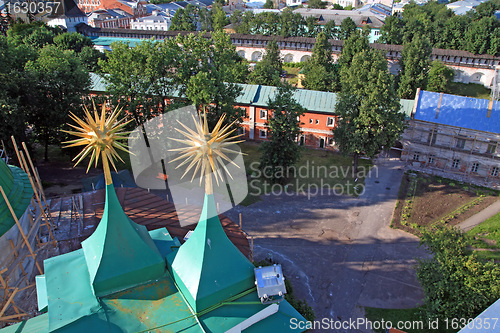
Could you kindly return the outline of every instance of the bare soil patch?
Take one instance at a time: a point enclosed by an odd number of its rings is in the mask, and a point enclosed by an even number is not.
[[[444,223],[453,226],[463,221],[487,207],[498,199],[498,195],[497,191],[435,176],[418,173],[412,175],[406,173],[403,177],[392,223],[392,227],[398,228],[414,234],[418,234],[417,227],[429,227],[438,223]]]

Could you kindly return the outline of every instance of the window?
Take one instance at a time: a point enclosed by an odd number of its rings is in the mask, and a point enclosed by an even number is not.
[[[329,138],[328,141],[328,145],[333,146],[335,145],[335,142],[333,138]]]
[[[377,36],[381,35],[380,34],[380,31],[376,30],[375,32],[374,30],[374,35]]]
[[[317,124],[319,124],[319,120],[317,118],[315,122]]]
[[[428,136],[427,143],[433,145],[436,143],[437,133],[435,132],[430,132]]]
[[[313,124],[313,119],[309,119],[309,123],[312,124]]]
[[[453,159],[452,166],[452,168],[459,168],[460,162],[460,160],[458,159]]]
[[[263,129],[265,130],[260,129],[262,130],[259,130],[259,137],[262,138],[267,138],[267,130]]]
[[[433,164],[435,161],[435,155],[429,155],[428,162],[429,164]]]
[[[465,145],[466,140],[462,138],[458,138],[457,140],[456,147],[462,149],[466,146]]]
[[[471,170],[471,172],[476,173],[478,172],[479,164],[478,162],[474,162],[472,165]]]
[[[419,161],[419,156],[420,158],[419,153],[414,153],[413,158],[414,161]]]
[[[497,143],[495,142],[493,143],[488,144],[487,153],[490,154],[494,154],[496,151]]]
[[[267,111],[265,110],[260,110],[260,119],[267,119]]]
[[[327,120],[327,126],[332,127],[335,125],[335,119],[332,117],[328,117]]]
[[[491,171],[490,175],[495,177],[498,176],[500,169],[500,168],[495,166],[495,168],[494,166],[491,170]]]

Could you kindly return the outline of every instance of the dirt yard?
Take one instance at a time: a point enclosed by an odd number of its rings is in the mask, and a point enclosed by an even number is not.
[[[435,176],[417,173],[413,175],[407,173],[403,177],[391,227],[393,227],[417,234],[416,226],[431,226],[437,223],[444,223],[450,225],[456,225],[490,205],[499,198],[497,191],[451,180]]]

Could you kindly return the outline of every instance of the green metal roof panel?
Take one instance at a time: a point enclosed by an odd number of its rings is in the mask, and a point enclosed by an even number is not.
[[[134,38],[112,37],[100,36],[98,37],[91,37],[91,39],[94,44],[94,45],[99,46],[109,47],[112,43],[117,42],[121,42],[125,43],[130,47],[134,47],[141,43],[141,42],[145,40],[145,39]]]
[[[219,302],[236,295],[254,286],[254,266],[230,241],[223,229],[217,214],[213,195],[205,195],[204,206],[197,226],[189,238],[180,248],[172,264],[172,273],[176,282],[187,301],[197,313]]]
[[[106,197],[103,215],[98,226],[92,235],[82,242],[82,246],[95,294],[101,296],[162,276],[166,268],[165,262],[147,231],[145,226],[134,223],[124,212],[119,202],[112,184],[106,186]]]
[[[49,319],[49,330],[54,331],[74,322],[83,317],[90,315],[99,309],[100,305],[92,291],[91,285],[84,254],[82,248],[75,251],[44,260],[46,289],[47,295]]]
[[[38,311],[43,312],[47,310],[48,305],[48,301],[46,284],[45,275],[40,275],[35,277],[36,287],[37,297]]]
[[[405,118],[410,119],[413,109],[415,101],[414,100],[406,99],[401,99],[400,101],[401,107],[400,111],[404,113],[405,114]]]
[[[49,332],[48,327],[49,320],[47,312],[44,314],[40,315],[26,321],[21,322],[1,329],[2,333],[32,333]]]
[[[106,92],[107,83],[106,80],[105,76],[100,75],[91,72],[90,74],[89,72],[91,84],[91,91],[98,92],[102,92],[102,93]]]
[[[242,89],[241,94],[237,97],[236,102],[242,104],[252,104],[256,95],[257,94],[260,87],[259,85],[249,84],[238,84]]]
[[[250,317],[267,307],[268,305],[262,305],[256,291],[252,293],[237,299],[234,304],[228,303],[200,317],[201,322],[206,331],[213,332],[225,332]],[[286,301],[279,302],[279,308],[278,312],[244,330],[244,332],[256,332],[254,333],[269,332],[283,333],[290,332],[299,332],[304,330],[292,329],[290,323],[290,318],[296,318],[298,322],[306,320]]]
[[[33,195],[33,191],[27,174],[19,168],[14,166],[8,166],[1,158],[0,160],[0,183],[18,219],[23,215],[27,208]],[[9,230],[16,223],[3,197],[0,194],[0,236]]]

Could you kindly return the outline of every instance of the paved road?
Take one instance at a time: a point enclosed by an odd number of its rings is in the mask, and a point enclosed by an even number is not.
[[[393,160],[384,160],[377,164],[378,172],[374,172],[366,181],[366,192],[358,198],[330,195],[321,195],[310,198],[306,196],[266,196],[264,200],[248,207],[238,206],[226,214],[236,222],[241,211],[243,218],[243,228],[254,237],[254,248],[256,259],[270,257],[283,264],[284,272],[292,282],[299,297],[304,298],[313,306],[317,319],[328,318],[343,321],[355,320],[364,316],[360,306],[396,308],[414,307],[423,297],[414,272],[415,258],[427,255],[422,248],[418,248],[418,238],[403,232],[389,228],[391,218],[403,171],[400,162]],[[343,332],[356,332],[369,330],[331,330],[320,331]]]

